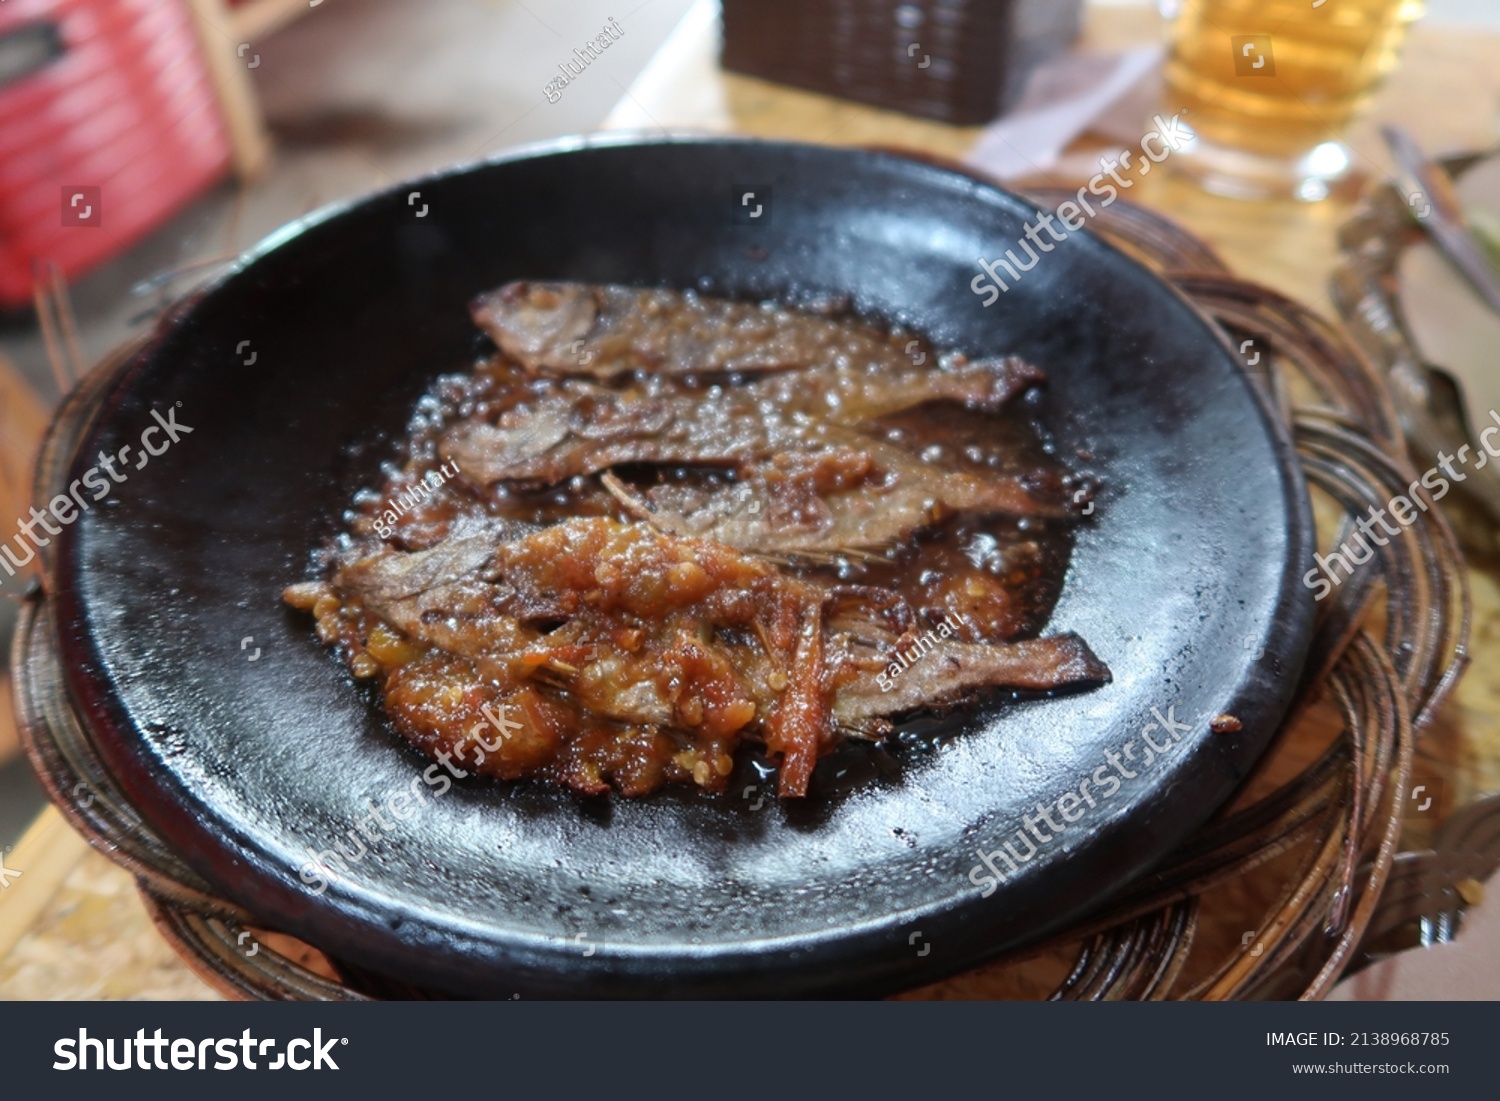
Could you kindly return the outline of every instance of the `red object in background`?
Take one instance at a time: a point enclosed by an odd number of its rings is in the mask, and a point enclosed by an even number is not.
[[[190,12],[183,0],[6,0],[0,4],[0,305],[17,306],[32,302],[33,274],[53,262],[71,279],[127,248],[224,175],[231,165],[231,145]]]

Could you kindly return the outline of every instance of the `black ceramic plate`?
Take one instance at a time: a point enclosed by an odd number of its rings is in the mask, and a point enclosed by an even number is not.
[[[1050,930],[1142,871],[1213,812],[1252,764],[1281,719],[1310,637],[1311,603],[1297,576],[1311,553],[1307,495],[1290,447],[1224,339],[1174,289],[1086,231],[1073,235],[988,309],[971,289],[977,261],[1015,245],[1033,211],[1023,200],[959,174],[885,154],[714,140],[655,143],[598,142],[519,155],[438,176],[317,215],[277,235],[165,325],[127,372],[74,463],[74,477],[139,438],[158,410],[193,430],[140,470],[131,451],[121,484],[62,537],[53,585],[73,695],[140,810],[204,876],[261,918],[362,966],[453,994],[547,996],[873,994],[929,981]],[[815,798],[785,805],[738,791],[717,800],[673,791],[649,798],[587,800],[532,784],[461,783],[379,834],[345,880],[316,895],[297,875],[311,853],[326,849],[426,767],[280,596],[400,436],[414,401],[436,374],[467,367],[479,346],[465,304],[475,292],[521,277],[671,285],[751,297],[830,292],[976,354],[1021,353],[1050,374],[1045,414],[1064,454],[1087,448],[1107,489],[1078,541],[1050,631],[1076,630],[1114,670],[1113,684],[1093,692],[982,707],[938,747],[840,758],[821,766]],[[1210,734],[1207,720],[1228,711],[1244,723],[1239,734]],[[998,878],[980,860],[1009,840],[1024,864],[992,856]],[[1169,740],[1157,714],[1187,725]]]

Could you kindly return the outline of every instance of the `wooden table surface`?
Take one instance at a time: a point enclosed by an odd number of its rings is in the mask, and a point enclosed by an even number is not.
[[[83,843],[50,809],[5,859],[7,868],[23,873],[0,892],[0,998],[209,998],[218,996],[183,965],[155,932],[126,874]],[[713,3],[702,0],[604,123],[604,129],[730,133],[846,145],[900,146],[956,158],[971,150],[981,131],[929,123],[719,71]],[[1400,67],[1378,96],[1370,112],[1346,135],[1361,175],[1379,179],[1389,164],[1375,126],[1389,120],[1407,125],[1435,152],[1492,147],[1500,132],[1500,35],[1417,24]],[[1206,194],[1179,177],[1161,171],[1139,181],[1129,198],[1166,213],[1214,245],[1236,273],[1275,288],[1332,317],[1326,286],[1336,259],[1335,232],[1353,209],[1345,196],[1314,204],[1233,201]],[[1441,783],[1450,808],[1500,786],[1500,563],[1470,563],[1476,611],[1471,668],[1425,738],[1418,776]],[[0,516],[25,515],[21,495],[40,428],[35,401],[0,363]],[[1113,50],[1161,41],[1161,22],[1151,8],[1096,7],[1089,10],[1084,49]],[[1055,171],[1062,176],[1093,155],[1086,134]],[[14,739],[8,707],[0,711],[0,760]],[[0,706],[8,688],[0,677]]]

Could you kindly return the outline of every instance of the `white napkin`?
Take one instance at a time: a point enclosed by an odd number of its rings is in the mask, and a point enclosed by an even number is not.
[[[992,176],[1007,178],[1043,172],[1055,165],[1064,147],[1092,126],[1159,67],[1164,51],[1159,44],[1116,53],[1067,53],[1040,66],[1028,82],[1021,100],[1011,111],[990,125],[965,159],[969,165]]]

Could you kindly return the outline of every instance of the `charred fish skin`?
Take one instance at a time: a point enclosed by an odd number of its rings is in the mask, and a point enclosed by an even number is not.
[[[576,284],[551,284],[515,282],[477,296],[470,305],[471,315],[477,324],[506,355],[535,373],[548,369],[562,369],[578,364],[579,356],[574,342],[586,341],[593,331],[598,315],[598,302],[589,288]]]
[[[1072,633],[1002,644],[976,644],[945,638],[928,651],[915,646],[904,653],[916,655],[907,659],[898,645],[886,651],[889,662],[880,673],[859,678],[839,693],[833,714],[841,724],[857,728],[870,720],[965,701],[980,689],[1000,687],[1028,693],[1051,693],[1059,690],[1102,686],[1112,682],[1112,673],[1080,637]]]
[[[921,406],[948,401],[976,411],[997,412],[1023,394],[1046,383],[1045,372],[1016,355],[972,361],[958,354],[947,354],[935,366],[922,366],[904,357],[894,363],[815,368],[763,377],[739,389],[751,401],[771,404],[785,412],[808,415],[833,424],[856,427]]]
[[[594,378],[603,381],[639,371],[667,376],[766,375],[743,391],[750,401],[772,401],[788,411],[807,409],[840,424],[857,424],[932,401],[949,400],[993,412],[1025,390],[1045,382],[1044,372],[1016,356],[974,361],[953,352],[939,354],[922,339],[880,331],[868,325],[798,313],[771,303],[745,303],[701,297],[692,292],[562,283],[515,282],[478,296],[471,305],[472,317],[504,354],[534,375]]]
[[[743,490],[730,490],[692,510],[682,501],[660,500],[633,509],[648,508],[668,531],[720,538],[738,549],[767,553],[829,553],[841,548],[882,549],[947,515],[972,512],[1060,519],[1077,514],[1077,503],[1042,478],[957,471],[932,464],[894,445],[856,429],[721,396],[675,398],[556,389],[504,413],[497,424],[464,424],[447,433],[439,444],[440,454],[459,468],[461,478],[483,488],[503,482],[553,484],[627,464],[716,466],[737,471],[754,498],[739,508]],[[802,523],[776,525],[786,500],[783,490],[804,503]],[[813,475],[800,478],[778,469],[797,456]]]
[[[714,539],[738,550],[780,558],[806,558],[825,561],[841,555],[865,556],[883,553],[945,517],[969,514],[998,514],[1058,519],[1070,516],[1068,503],[1058,487],[1041,492],[1014,476],[979,477],[920,464],[890,446],[870,440],[861,450],[846,446],[813,453],[788,453],[739,468],[737,481],[710,491],[675,485],[656,486],[641,496],[609,474],[603,483],[631,514],[674,534]]]
[[[692,291],[524,281],[511,283],[476,297],[470,315],[503,352],[530,373],[611,379],[640,370],[674,376],[736,375],[877,363],[896,365],[909,360],[895,338],[867,324],[797,312],[773,303],[753,303],[701,296]],[[922,341],[916,341],[924,357],[932,352]]]

